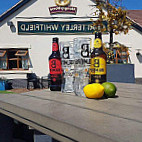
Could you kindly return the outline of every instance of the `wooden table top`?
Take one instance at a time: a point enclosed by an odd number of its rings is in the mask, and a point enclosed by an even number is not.
[[[38,90],[20,94],[0,94],[0,112],[9,116],[34,128],[40,131],[53,137],[58,140],[65,142],[71,141],[90,142],[142,142],[142,85],[132,84],[119,83],[115,83],[118,89],[117,94],[115,94],[119,97],[114,98],[102,99],[98,100],[75,96],[73,93],[52,92],[48,90]]]

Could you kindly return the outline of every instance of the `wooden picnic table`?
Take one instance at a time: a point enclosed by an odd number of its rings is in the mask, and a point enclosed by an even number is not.
[[[114,98],[102,99],[98,100],[92,99],[88,99],[84,97],[80,97],[76,96],[72,93],[52,92],[48,90],[41,90],[31,91],[26,93],[16,94],[0,94],[0,112],[13,118],[25,124],[30,126],[39,131],[45,134],[47,134],[58,140],[62,142],[74,141],[87,142],[142,142],[142,85],[120,83],[116,83],[118,90],[116,95],[119,97]]]

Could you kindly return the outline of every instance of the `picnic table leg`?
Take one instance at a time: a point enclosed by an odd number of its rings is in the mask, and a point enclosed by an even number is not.
[[[0,113],[0,142],[12,142],[13,140],[13,135],[14,127],[14,123],[13,119],[7,116]]]

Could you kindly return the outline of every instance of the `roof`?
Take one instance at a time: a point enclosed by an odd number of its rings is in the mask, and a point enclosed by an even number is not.
[[[31,0],[22,0],[20,1],[11,8],[9,9],[1,15],[0,16],[0,22],[1,22],[9,16],[20,8],[24,5],[30,1]]]
[[[129,18],[130,16],[130,20],[131,19],[135,22],[141,26],[142,26],[142,10],[128,10],[127,14],[128,16]]]
[[[127,13],[127,17],[133,22],[132,26],[142,33],[142,10],[127,10],[128,12]]]

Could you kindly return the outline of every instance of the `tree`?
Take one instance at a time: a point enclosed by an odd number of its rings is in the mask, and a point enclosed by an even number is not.
[[[126,16],[127,13],[126,10],[123,10],[122,7],[121,7],[117,4],[120,3],[122,4],[122,0],[112,0],[112,1],[114,5],[110,4],[109,0],[103,1],[105,0],[95,0],[96,4],[96,6],[98,9],[98,11],[93,12],[96,13],[94,14],[99,13],[98,16],[98,20],[93,23],[93,26],[97,27],[96,30],[103,32],[106,30],[104,27],[103,22],[103,21],[107,21],[107,30],[110,32],[110,46],[112,45],[113,41],[113,33],[117,34],[115,35],[122,33],[127,34],[128,32],[131,28],[131,24],[132,24],[131,22]],[[106,12],[105,14],[104,10],[105,8]]]

